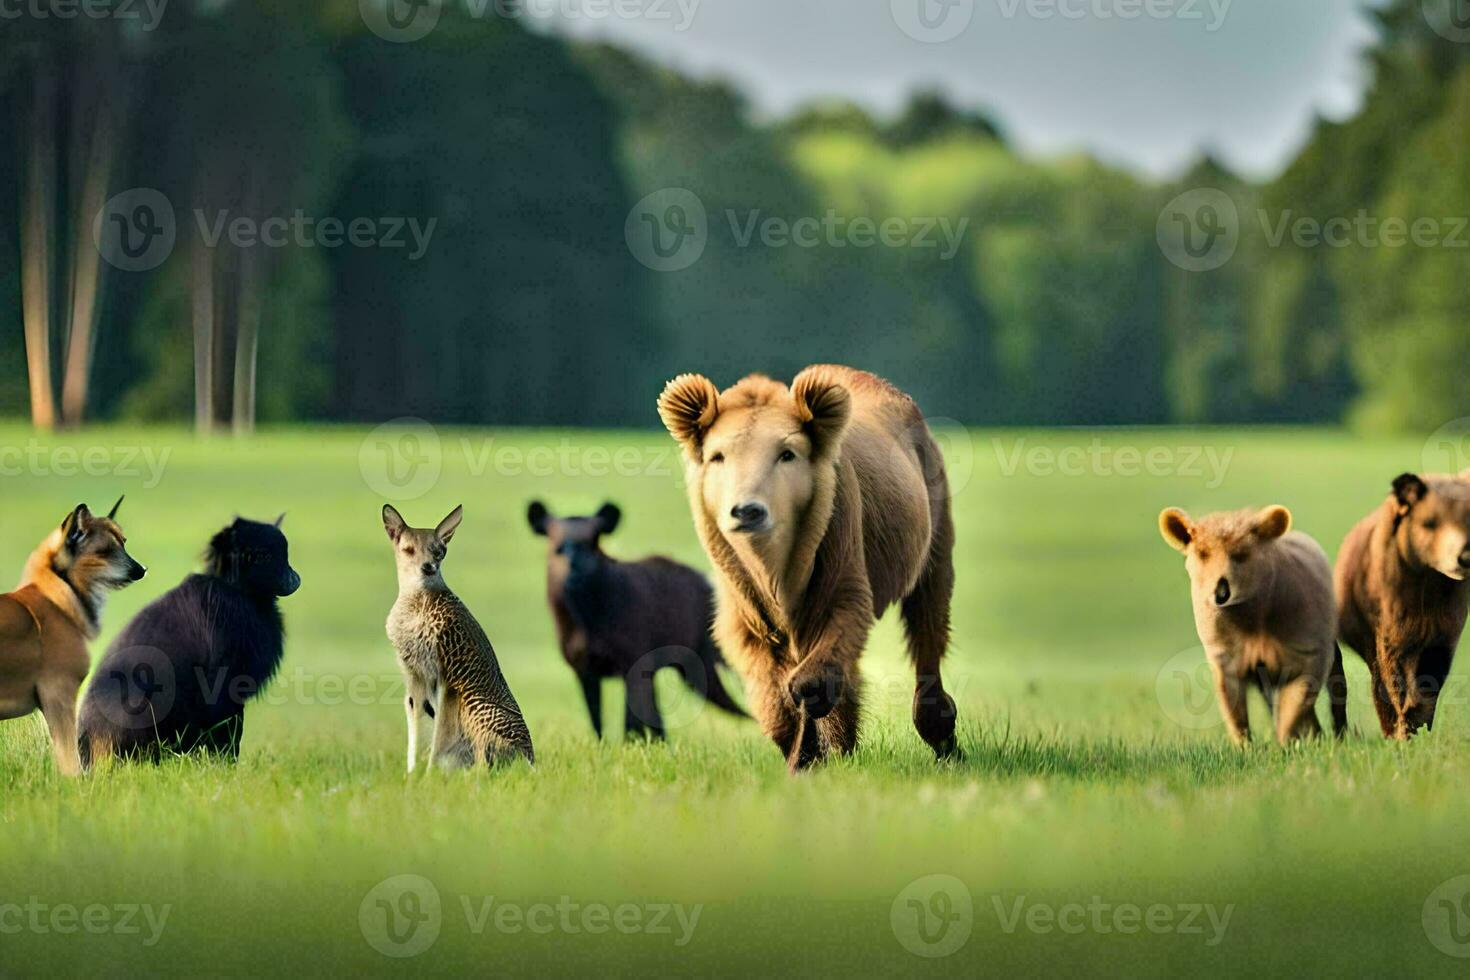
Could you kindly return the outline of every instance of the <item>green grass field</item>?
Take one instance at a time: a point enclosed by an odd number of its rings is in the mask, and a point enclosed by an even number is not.
[[[573,676],[560,659],[543,596],[543,543],[524,526],[524,505],[537,496],[562,513],[617,500],[626,516],[608,548],[621,558],[660,552],[707,567],[690,523],[672,443],[657,434],[442,430],[405,447],[426,469],[398,472],[418,498],[394,500],[411,522],[430,525],[461,501],[467,512],[444,572],[490,633],[537,741],[538,767],[404,776],[401,684],[382,626],[397,586],[378,515],[387,478],[377,438],[355,429],[269,431],[248,442],[200,442],[180,431],[99,429],[37,442],[22,425],[0,425],[0,569],[15,577],[34,544],[79,500],[104,509],[126,491],[122,522],[149,578],[112,600],[94,657],[136,610],[192,570],[207,538],[237,513],[267,520],[283,512],[303,590],[283,603],[290,637],[281,678],[250,709],[239,765],[177,761],[159,768],[125,766],[70,782],[55,775],[40,717],[0,724],[0,973],[378,973],[424,971],[719,975],[737,972],[887,975],[946,970],[1133,974],[1450,973],[1470,951],[1469,867],[1470,711],[1464,662],[1455,669],[1436,732],[1402,746],[1377,737],[1360,660],[1348,654],[1355,737],[1282,750],[1265,740],[1260,704],[1254,748],[1230,749],[1201,677],[1182,561],[1158,538],[1157,511],[1285,503],[1330,552],[1401,471],[1422,466],[1419,441],[1368,442],[1335,432],[948,432],[959,538],[954,647],[946,673],[961,710],[965,761],[938,767],[907,721],[911,680],[893,615],[876,627],[864,663],[870,693],[860,751],[795,781],[755,726],[696,709],[668,677],[660,690],[674,725],[667,745],[593,741]],[[607,686],[607,715],[621,719],[621,691]],[[1049,454],[1073,447],[1058,473]]]

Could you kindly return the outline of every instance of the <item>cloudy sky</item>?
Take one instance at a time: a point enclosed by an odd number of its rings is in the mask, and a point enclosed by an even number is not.
[[[1084,149],[1112,162],[1162,177],[1180,171],[1206,147],[1246,174],[1269,177],[1285,165],[1300,146],[1315,113],[1338,119],[1355,112],[1367,79],[1359,53],[1374,35],[1359,7],[1383,0],[525,0],[557,13],[560,29],[577,36],[615,41],[687,73],[727,78],[744,91],[760,114],[782,113],[803,102],[836,96],[857,101],[880,113],[892,112],[917,88],[938,86],[959,102],[991,112],[1022,151],[1048,156]]]

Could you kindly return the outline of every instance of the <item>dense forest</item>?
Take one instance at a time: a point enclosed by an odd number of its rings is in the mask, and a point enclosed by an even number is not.
[[[473,18],[450,8],[433,34],[412,44],[390,44],[365,27],[355,0],[174,3],[153,31],[111,20],[7,24],[0,46],[0,413],[64,426],[106,418],[192,420],[203,429],[307,419],[372,421],[407,415],[470,424],[656,425],[653,398],[668,376],[698,369],[723,384],[752,369],[787,376],[811,361],[839,360],[876,368],[918,396],[930,414],[977,424],[1344,422],[1375,429],[1433,428],[1470,410],[1457,370],[1470,361],[1470,47],[1438,34],[1413,0],[1383,9],[1364,109],[1347,122],[1320,121],[1297,159],[1273,182],[1252,185],[1207,157],[1176,181],[1160,185],[1085,157],[1031,160],[1008,146],[1003,122],[919,92],[897,118],[876,119],[854,105],[826,104],[759,125],[731,86],[687,79],[615,48],[574,44],[503,18]],[[152,188],[173,206],[177,242],[159,266],[137,271],[97,260],[100,205],[129,188]],[[1187,269],[1162,246],[1168,201],[1203,187],[1223,191],[1235,208],[1236,250],[1218,268]],[[630,245],[640,218],[689,221],[686,207],[638,215],[636,204],[674,191],[703,209],[698,260],[664,272]],[[234,220],[297,217],[398,226],[400,245],[367,247],[293,234],[268,247],[221,232]],[[1394,243],[1392,221],[1433,223],[1434,233]],[[1311,225],[1360,229],[1342,237],[1299,233],[1302,218]]]

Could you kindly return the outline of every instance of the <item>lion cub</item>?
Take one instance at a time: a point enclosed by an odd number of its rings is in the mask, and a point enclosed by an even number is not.
[[[1186,555],[1197,630],[1213,672],[1220,706],[1231,737],[1238,744],[1250,741],[1246,695],[1247,685],[1253,685],[1266,697],[1280,742],[1321,732],[1313,707],[1320,691],[1331,675],[1334,730],[1340,736],[1346,728],[1345,692],[1341,679],[1341,656],[1336,644],[1336,618],[1331,569],[1323,549],[1309,535],[1291,531],[1292,515],[1282,506],[1214,514],[1195,521],[1180,509],[1169,508],[1160,515],[1159,527],[1166,542]]]
[[[535,762],[530,732],[501,670],[489,640],[468,609],[446,585],[440,570],[449,544],[462,519],[462,508],[457,507],[434,529],[412,529],[390,504],[383,508],[384,528],[395,547],[399,594],[387,620],[387,635],[396,648],[406,687],[405,707],[408,726],[407,771],[416,769],[420,710],[432,721],[431,764],[468,765],[518,755]]]

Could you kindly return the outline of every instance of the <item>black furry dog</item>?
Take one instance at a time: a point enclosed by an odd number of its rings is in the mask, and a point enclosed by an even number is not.
[[[288,543],[278,526],[239,519],[213,537],[206,554],[204,574],[195,574],[142,610],[115,640],[97,669],[82,703],[79,748],[84,765],[109,755],[157,760],[164,752],[212,752],[237,759],[243,730],[244,706],[274,674],[283,656],[283,623],[276,599],[295,593],[301,580],[288,561]]]

